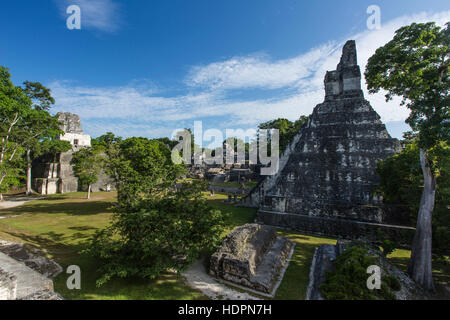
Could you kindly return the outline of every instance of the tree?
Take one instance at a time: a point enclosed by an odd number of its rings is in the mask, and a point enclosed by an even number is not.
[[[171,151],[162,141],[134,137],[123,140],[119,137],[115,137],[113,133],[109,133],[94,140],[93,145],[97,145],[106,153],[105,167],[107,174],[111,176],[115,182],[118,202],[120,206],[129,210],[141,200],[150,194],[157,194],[164,193],[167,188],[172,187],[175,183],[177,179],[184,171],[184,165],[175,165],[171,160]]]
[[[376,190],[383,198],[384,203],[391,206],[392,218],[388,223],[395,224],[415,224],[417,217],[421,195],[423,188],[423,178],[420,161],[420,153],[417,140],[409,140],[412,135],[407,133],[404,141],[405,145],[402,151],[388,158],[377,163],[377,172],[380,177],[380,183]],[[441,141],[438,147],[430,150],[428,155],[430,160],[436,169],[436,196],[432,222],[432,233],[433,253],[445,256],[450,254],[450,216],[447,209],[450,205],[450,148],[446,143]]]
[[[32,161],[36,158],[41,155],[42,146],[40,146],[44,138],[46,140],[46,144],[55,142],[57,135],[64,133],[59,127],[59,122],[56,116],[51,116],[47,111],[41,110],[32,110],[24,121],[23,131],[28,133],[23,139],[22,144],[26,150],[26,161],[27,165],[26,176],[26,194],[29,195],[32,193],[31,186],[31,173]],[[66,151],[71,148],[62,151]],[[48,148],[47,144],[45,147]]]
[[[301,126],[308,120],[308,116],[301,116],[300,119],[293,122],[287,119],[281,118],[262,123],[257,127],[260,129],[279,129],[279,143],[280,151],[284,151],[293,138],[298,132]]]
[[[24,119],[26,119],[32,110],[32,102],[20,87],[14,86],[10,79],[11,76],[7,68],[0,66],[0,137],[1,141],[0,150],[0,200],[4,200],[2,195],[10,185],[16,181],[21,171],[15,165],[21,156],[23,140],[27,133],[24,129]]]
[[[38,156],[46,154],[52,156],[53,162],[57,162],[57,157],[60,153],[69,151],[73,147],[69,141],[56,139],[52,138],[45,138],[37,144],[33,150],[33,155],[35,159]]]
[[[49,112],[50,106],[56,102],[51,95],[51,91],[40,83],[25,81],[23,91],[30,99],[32,103],[32,108],[29,112],[28,116],[24,119],[22,126],[22,130],[25,134],[23,137],[23,144],[26,149],[26,159],[27,163],[26,178],[26,194],[29,195],[32,193],[31,186],[31,165],[33,159],[40,155],[39,150],[42,139],[48,138],[52,139],[59,135],[65,133],[60,128],[60,123],[56,116],[51,116]]]
[[[97,147],[107,155],[106,162],[107,173],[115,180],[118,193],[118,206],[115,211],[111,225],[95,234],[86,252],[102,261],[102,277],[96,282],[100,286],[113,277],[140,276],[146,278],[152,278],[169,269],[181,271],[196,258],[201,250],[213,248],[220,240],[223,229],[223,216],[220,211],[211,209],[203,197],[202,191],[207,188],[204,182],[185,183],[181,189],[175,187],[176,181],[184,171],[184,165],[175,165],[171,160],[171,150],[162,141],[143,138],[131,138],[123,140],[110,133],[93,140],[92,147]]]
[[[22,155],[18,150],[24,150],[27,164],[26,177],[26,191],[27,195],[31,194],[31,163],[33,159],[39,155],[40,144],[43,139],[52,139],[63,132],[59,127],[59,122],[56,117],[52,117],[48,111],[50,107],[54,102],[49,89],[38,82],[32,82],[26,81],[23,88],[14,86],[10,79],[11,76],[7,68],[0,66],[0,97],[2,102],[0,114],[1,121],[0,130],[0,135],[2,139],[2,144],[0,152],[0,167],[4,165],[0,179],[0,189],[5,190],[10,183],[5,182],[17,181],[18,175],[22,173],[17,166],[12,171],[12,165],[5,162],[14,162],[16,158]],[[6,171],[6,167],[11,168]],[[8,158],[5,154],[9,154]]]
[[[119,137],[115,136],[112,132],[107,132],[107,133],[97,138],[91,139],[91,145],[105,155],[103,164],[103,168],[105,171],[105,173],[111,177],[115,183],[116,190],[118,190],[119,195],[119,186],[120,182],[118,170],[120,162],[120,145],[123,140]]]
[[[26,95],[32,99],[33,107],[35,110],[42,111],[49,111],[50,108],[55,102],[54,98],[51,95],[51,90],[42,85],[40,82],[35,82],[25,81],[23,90]]]
[[[154,139],[161,142],[167,146],[168,148],[172,150],[179,142],[174,140],[172,140],[167,137],[163,137],[163,138]]]
[[[87,199],[90,199],[91,187],[94,183],[98,181],[98,175],[101,169],[103,160],[100,154],[98,149],[90,147],[92,148],[83,148],[78,151],[74,153],[72,158],[71,163],[73,167],[74,174],[78,177],[81,184],[87,186]]]
[[[370,93],[375,93],[382,89],[387,90],[386,101],[390,100],[394,96],[402,96],[402,104],[412,111],[406,121],[418,135],[418,143],[420,150],[420,162],[424,180],[424,184],[417,221],[416,230],[412,244],[411,257],[408,270],[414,280],[430,291],[434,290],[431,261],[432,255],[432,215],[435,203],[436,183],[436,170],[429,158],[429,151],[438,146],[440,141],[449,141],[449,91],[450,81],[448,75],[450,51],[450,36],[449,23],[442,29],[432,22],[418,24],[414,23],[397,30],[393,39],[381,48],[377,49],[374,55],[370,58],[366,67],[365,75]]]
[[[4,148],[8,151],[4,154],[6,161],[3,161],[0,167],[0,175],[1,179],[0,190],[0,200],[3,200],[3,193],[7,192],[14,186],[18,186],[22,184],[24,176],[23,175],[23,170],[24,164],[22,155],[24,154],[23,149],[19,146],[18,148],[13,142],[9,142],[6,148]]]
[[[203,250],[212,250],[220,243],[225,221],[225,215],[209,206],[202,193],[205,187],[205,183],[200,182],[186,183],[181,190],[169,189],[163,197],[156,195],[149,195],[131,210],[120,210],[114,213],[112,225],[96,233],[85,252],[103,261],[100,270],[102,277],[97,280],[97,286],[102,285],[114,277],[124,278],[134,276],[153,279],[168,270],[182,271],[195,260]]]

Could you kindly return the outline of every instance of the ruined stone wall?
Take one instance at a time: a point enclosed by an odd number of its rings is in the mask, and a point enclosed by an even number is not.
[[[281,280],[279,277],[284,275],[281,271],[286,265],[290,256],[292,253],[294,244],[286,238],[278,236],[274,228],[257,224],[248,224],[238,227],[228,234],[221,245],[211,257],[210,262],[210,274],[217,278],[232,282],[236,284],[243,285],[267,294],[274,296],[276,289],[276,282]]]
[[[69,141],[75,148],[80,147],[91,147],[91,137],[83,132],[80,119],[78,115],[67,112],[63,113],[59,113],[57,114],[59,121],[63,122],[61,128],[65,133],[59,137],[60,140]]]
[[[91,146],[91,139],[89,135],[83,133],[80,119],[78,115],[66,112],[57,114],[58,118],[62,123],[61,128],[65,133],[59,137],[60,140],[69,141],[72,145],[72,149],[66,152],[60,153],[56,159],[49,155],[45,155],[33,161],[32,168],[33,187],[38,193],[43,194],[68,193],[79,191],[78,178],[74,175],[71,163],[73,153],[83,148]]]
[[[389,239],[397,242],[399,246],[407,248],[410,246],[414,234],[415,228],[409,227],[374,223],[335,218],[323,217],[316,217],[305,215],[259,211],[257,215],[257,222],[269,225],[321,236],[327,236],[336,238],[351,239],[362,239],[370,241],[380,241],[380,236],[384,239]]]

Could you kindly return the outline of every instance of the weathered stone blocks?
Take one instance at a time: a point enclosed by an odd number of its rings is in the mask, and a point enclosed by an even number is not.
[[[0,269],[0,300],[15,300],[16,298],[17,284],[17,280],[16,276],[12,274],[7,272],[1,268]]]
[[[388,239],[395,240],[400,245],[405,247],[410,245],[415,229],[411,227],[383,224],[359,221],[334,217],[313,216],[265,211],[259,210],[257,217],[258,223],[277,226],[305,233],[335,237],[340,237],[346,239],[365,239],[371,241],[376,241],[380,239],[380,231],[384,239]]]
[[[283,266],[285,266],[293,244],[288,239],[278,236],[274,228],[257,224],[246,224],[235,229],[226,237],[221,246],[212,256],[210,262],[210,274],[216,277],[242,285],[246,286],[265,293],[271,293],[274,286],[278,279],[279,273]]]

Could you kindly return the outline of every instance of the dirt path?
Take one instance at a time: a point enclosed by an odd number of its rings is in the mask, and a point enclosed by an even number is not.
[[[3,201],[0,202],[0,210],[3,209],[7,209],[16,207],[20,206],[29,201],[44,199],[41,197],[10,197],[6,196]],[[7,218],[7,216],[0,216],[0,219],[5,218]]]
[[[192,265],[190,267],[183,275],[187,281],[188,285],[194,288],[200,290],[204,294],[214,300],[260,300],[260,299],[249,294],[237,291],[217,282],[214,278],[207,274],[207,273],[200,259]]]

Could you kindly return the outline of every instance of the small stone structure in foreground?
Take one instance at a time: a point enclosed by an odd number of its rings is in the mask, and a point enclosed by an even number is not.
[[[63,271],[62,267],[52,260],[46,258],[37,254],[39,250],[31,251],[24,245],[0,240],[0,300],[62,300],[62,297],[54,291],[52,278],[56,276]]]
[[[41,274],[25,265],[25,264],[14,259],[1,252],[0,253],[0,263],[1,267],[0,274],[0,300],[60,300],[63,298],[54,292],[53,281],[47,278]]]
[[[210,266],[210,274],[218,278],[251,288],[252,289],[268,294],[272,293],[281,271],[285,267],[294,244],[286,238],[278,236],[273,227],[256,224],[246,224],[235,229],[226,237],[221,246],[211,257]]]

